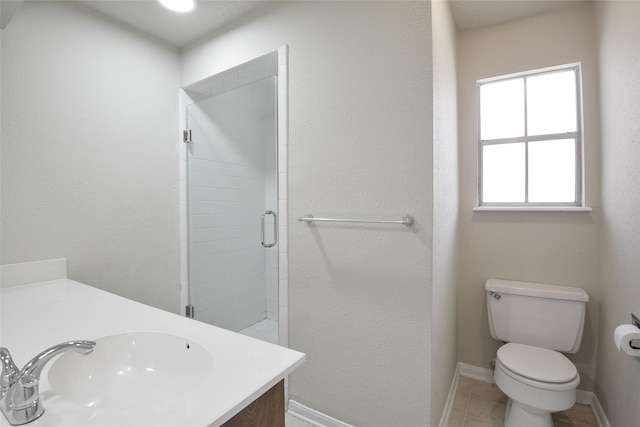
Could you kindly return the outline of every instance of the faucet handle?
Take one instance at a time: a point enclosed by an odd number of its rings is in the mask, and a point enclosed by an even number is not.
[[[8,349],[4,347],[0,347],[0,389],[3,394],[14,384],[19,374],[19,370],[13,361],[10,353]]]
[[[39,387],[40,378],[31,374],[23,374],[17,380],[18,384],[14,387],[14,391],[8,396],[12,401],[12,408],[14,412],[23,411],[34,414],[40,410],[40,415],[44,410],[39,402],[40,398]]]

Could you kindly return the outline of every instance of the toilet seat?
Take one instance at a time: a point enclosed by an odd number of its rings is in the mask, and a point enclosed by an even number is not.
[[[561,353],[551,350],[515,343],[507,343],[498,350],[496,362],[507,375],[518,381],[531,386],[542,389],[560,391],[577,387],[580,379],[575,365]]]

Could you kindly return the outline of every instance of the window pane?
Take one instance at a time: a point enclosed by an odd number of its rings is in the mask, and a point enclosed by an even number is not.
[[[481,140],[524,136],[524,79],[519,78],[490,83],[485,83],[480,86],[480,102]]]
[[[571,203],[576,201],[575,185],[576,181],[575,168],[576,159],[575,154],[575,148],[576,144],[574,139],[565,139],[561,140],[529,142],[529,202],[545,202],[556,203],[560,202]]]
[[[514,143],[508,144],[487,145],[483,147],[482,157],[482,202],[487,203],[499,203],[504,202],[521,203],[525,202],[525,143]]]
[[[577,131],[577,123],[576,110],[577,106],[575,74],[574,70],[569,70],[535,76],[527,78],[527,125],[528,135],[535,135],[572,132]]]

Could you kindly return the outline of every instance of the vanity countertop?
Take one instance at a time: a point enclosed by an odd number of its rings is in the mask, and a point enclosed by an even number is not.
[[[303,353],[261,341],[155,308],[67,279],[49,281],[2,288],[0,294],[1,308],[0,344],[10,350],[15,362],[20,368],[33,357],[48,347],[70,340],[94,340],[101,337],[128,332],[160,332],[179,336],[195,341],[210,352],[213,358],[213,370],[189,390],[159,404],[142,408],[100,411],[65,400],[53,391],[48,380],[49,362],[41,376],[40,390],[45,412],[41,418],[27,425],[54,427],[88,426],[121,427],[165,426],[170,427],[220,426],[302,364],[305,357]],[[7,420],[0,414],[0,427],[10,426]]]

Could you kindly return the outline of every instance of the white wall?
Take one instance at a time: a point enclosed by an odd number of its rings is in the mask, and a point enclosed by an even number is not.
[[[290,377],[290,398],[354,425],[378,426],[430,424],[431,233],[432,225],[432,122],[430,4],[422,2],[294,2],[278,5],[260,15],[249,16],[237,25],[183,51],[183,85],[193,82],[289,44],[289,227],[289,284],[290,346],[307,353],[307,362]],[[411,231],[398,226],[306,225],[295,220],[308,212],[318,216],[381,218],[394,219],[408,213],[416,216],[416,225]]]
[[[595,359],[600,299],[599,260],[599,230],[600,206],[599,169],[600,141],[597,55],[592,4],[585,2],[540,15],[458,34],[458,76],[460,179],[460,255],[458,357],[461,362],[488,368],[500,343],[491,338],[488,327],[484,285],[488,277],[577,286],[584,288],[590,296],[581,350],[571,357],[581,374],[581,389],[592,390],[595,373]],[[593,213],[539,212],[473,212],[477,197],[477,140],[476,83],[478,79],[575,62],[582,62],[586,205],[593,207]]]
[[[179,299],[178,150],[177,140],[179,72],[179,59],[176,51],[140,35],[70,2],[25,2],[2,35],[2,263],[9,263],[67,257],[70,278],[161,308],[177,312]]]
[[[434,191],[433,217],[433,287],[432,320],[432,393],[431,426],[437,426],[445,404],[456,367],[457,357],[457,324],[458,208],[458,166],[456,52],[456,32],[448,1],[438,0],[432,2],[433,60],[434,137],[433,184]]]
[[[597,24],[599,39],[602,136],[602,199],[603,211],[602,228],[601,271],[602,294],[598,348],[598,364],[595,390],[612,426],[619,427],[637,425],[640,418],[640,406],[638,402],[638,389],[640,382],[640,361],[616,350],[613,343],[613,331],[618,324],[630,322],[630,312],[640,315],[640,262],[640,217],[637,213],[640,209],[640,122],[637,115],[640,110],[640,79],[638,73],[640,65],[640,26],[640,3],[631,1],[597,2]]]

